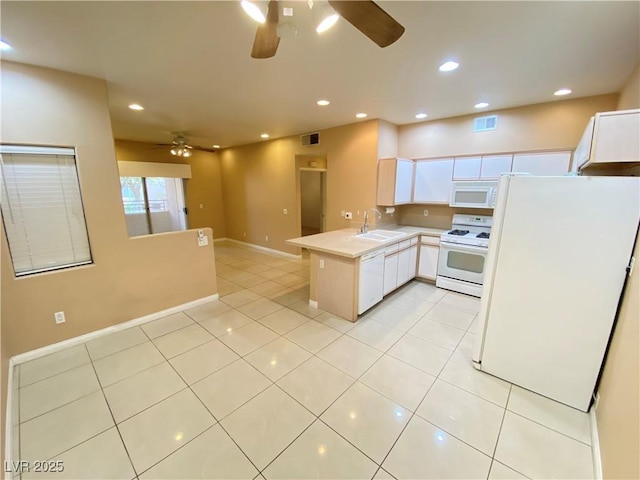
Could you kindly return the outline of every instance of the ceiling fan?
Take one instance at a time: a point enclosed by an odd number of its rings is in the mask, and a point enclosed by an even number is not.
[[[328,0],[329,4],[337,14],[345,19],[375,43],[382,48],[392,44],[400,38],[406,29],[374,2],[369,0],[358,0],[354,1],[342,0]],[[251,53],[252,58],[269,58],[274,56],[277,50],[280,39],[278,35],[279,9],[278,0],[269,0],[268,7],[263,23],[258,26]],[[243,9],[248,5],[252,2],[243,2]],[[313,8],[313,2],[310,0],[308,5]]]
[[[156,144],[156,148],[170,148],[170,153],[175,156],[182,157],[191,157],[193,150],[203,151],[210,152],[215,152],[218,150],[214,148],[208,148],[192,145],[189,144],[186,137],[183,133],[177,133],[175,138],[168,144]]]

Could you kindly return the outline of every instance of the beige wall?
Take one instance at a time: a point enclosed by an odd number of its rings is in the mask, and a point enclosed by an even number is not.
[[[300,147],[298,135],[224,150],[220,152],[227,237],[297,255],[300,249],[285,244],[285,239],[300,237],[300,215],[297,182],[296,159],[325,155],[327,167],[327,206],[326,229],[331,230],[349,227],[353,223],[340,217],[341,210],[352,211],[354,215],[353,222],[361,222],[365,209],[373,207],[375,202],[378,126],[378,121],[368,121],[320,131],[320,144],[308,147]],[[283,214],[283,209],[289,210],[287,215]]]
[[[393,158],[398,156],[398,141],[399,127],[396,125],[384,120],[378,120],[378,159],[389,158]]]
[[[640,327],[640,267],[640,240],[637,238],[634,253],[636,260],[636,267],[628,281],[618,320],[605,364],[599,388],[600,400],[596,413],[604,478],[609,479],[640,479],[640,357],[639,351]]]
[[[106,82],[96,79],[53,70],[2,62],[2,142],[8,143],[71,146],[76,147],[78,171],[94,265],[18,278],[14,277],[4,231],[0,231],[1,249],[2,341],[9,349],[8,354],[13,355],[54,343],[213,294],[217,291],[212,241],[208,247],[198,248],[196,231],[163,234],[129,239],[126,230],[108,108]],[[65,310],[67,322],[56,326],[52,313]]]
[[[214,238],[224,238],[226,235],[219,155],[211,152],[195,151],[191,157],[187,158],[178,157],[171,155],[168,148],[154,148],[155,144],[115,139],[115,153],[118,161],[129,161],[190,164],[193,178],[184,180],[185,190],[185,199],[188,210],[188,228],[194,228],[212,227]]]
[[[640,108],[640,62],[635,68],[620,93],[617,110],[623,110]]]
[[[555,149],[575,149],[590,118],[596,112],[616,110],[618,94],[606,95],[546,103],[490,112],[485,114],[498,114],[498,127],[495,131],[472,133],[473,119],[481,114],[404,125],[399,128],[398,156],[408,158],[424,158],[476,154]]]

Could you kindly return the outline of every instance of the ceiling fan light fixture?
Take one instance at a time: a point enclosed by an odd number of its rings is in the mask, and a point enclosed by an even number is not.
[[[179,155],[178,154],[178,153],[177,149],[173,148],[170,151],[171,154],[175,156]]]
[[[242,0],[241,2],[241,6],[246,13],[255,21],[262,24],[266,23],[267,11],[267,6],[266,2],[260,0],[256,1]]]
[[[188,148],[184,148],[183,150],[183,154],[182,156],[186,158],[186,157],[190,157],[192,154],[192,153]]]

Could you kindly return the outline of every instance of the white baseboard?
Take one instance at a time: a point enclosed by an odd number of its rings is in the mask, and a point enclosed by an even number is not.
[[[301,255],[297,255],[291,254],[277,250],[257,245],[244,242],[230,238],[225,238],[226,241],[242,245],[251,248],[267,252],[275,255],[280,256],[297,259],[301,259],[302,257]]]
[[[13,456],[13,434],[12,436],[13,428],[13,387],[14,368],[15,363],[13,358],[9,358],[8,375],[6,408],[5,417],[5,453],[4,457],[5,461],[5,465],[12,465]]]
[[[214,243],[226,241],[227,241],[229,240],[225,237],[221,238],[218,238],[213,240]]]
[[[309,299],[309,306],[316,309],[318,308],[318,302],[314,300]]]
[[[218,293],[210,296],[202,298],[134,319],[79,336],[75,337],[44,347],[17,355],[11,358],[15,366],[56,352],[100,337],[109,334],[146,323],[208,302],[219,299]]]
[[[208,296],[141,317],[83,335],[75,337],[44,347],[11,357],[9,361],[9,365],[6,408],[5,435],[5,465],[11,465],[12,458],[13,448],[13,420],[12,416],[13,408],[13,387],[14,367],[18,365],[94,339],[122,330],[150,322],[157,319],[215,300],[219,298],[218,294]]]
[[[603,473],[599,440],[596,417],[596,409],[594,405],[589,411],[590,429],[592,455],[594,480],[603,480]]]

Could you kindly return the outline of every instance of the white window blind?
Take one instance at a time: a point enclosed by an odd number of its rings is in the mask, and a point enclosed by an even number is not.
[[[1,212],[16,276],[91,263],[92,261],[76,167],[74,150],[69,148],[29,147],[0,145]]]

